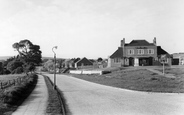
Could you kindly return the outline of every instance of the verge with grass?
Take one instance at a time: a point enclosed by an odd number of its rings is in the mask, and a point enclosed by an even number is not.
[[[85,80],[101,84],[121,88],[133,90],[151,92],[155,92],[174,93],[184,93],[184,75],[182,78],[182,76],[174,78],[168,78],[157,74],[149,71],[145,69],[138,69],[136,70],[128,70],[130,71],[122,70],[112,71],[112,73],[101,75],[80,75],[72,74],[73,77],[76,77]]]
[[[50,115],[57,115],[55,114],[59,115],[57,114],[65,115],[65,111],[64,104],[62,101],[63,99],[61,98],[63,98],[60,93],[59,91],[60,90],[56,88],[56,90],[53,89],[53,84],[49,78],[47,76],[43,75],[47,86],[49,95],[47,109],[46,108],[46,113]]]
[[[32,74],[28,76],[27,80],[19,84],[17,84],[14,86],[9,87],[3,90],[0,90],[0,115],[10,115],[17,109],[19,105],[21,105],[24,101],[31,93],[35,87],[37,83],[38,76],[36,74]]]

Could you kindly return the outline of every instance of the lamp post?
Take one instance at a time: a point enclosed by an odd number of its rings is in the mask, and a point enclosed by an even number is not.
[[[54,84],[53,88],[55,91],[56,87],[56,52],[55,54],[54,49],[57,49],[57,46],[54,46],[52,49],[52,50],[54,54]]]

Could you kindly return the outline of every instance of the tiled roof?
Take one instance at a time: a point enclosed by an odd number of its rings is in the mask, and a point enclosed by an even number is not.
[[[123,49],[124,48],[120,47],[109,57],[112,58],[122,58],[123,56]]]
[[[87,64],[85,63],[93,65],[93,63],[85,57],[81,59],[76,62],[77,64],[80,63]]]
[[[172,57],[170,54],[163,49],[162,50],[161,46],[157,46],[157,54],[160,58],[160,56],[166,54],[168,58],[169,57]]]
[[[154,44],[152,43],[150,43],[145,40],[132,40],[129,44],[125,44],[125,46],[154,46]]]
[[[162,50],[161,46],[157,46],[157,55],[168,54],[168,52],[166,52],[163,48]]]

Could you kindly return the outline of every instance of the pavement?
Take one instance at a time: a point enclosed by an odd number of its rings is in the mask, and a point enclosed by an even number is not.
[[[123,89],[107,86],[102,85],[86,81],[69,76],[65,75],[57,75],[56,79],[56,83],[57,87],[61,90],[65,98],[69,111],[72,115],[184,115],[184,94],[180,93],[179,94],[169,93],[157,93],[134,91]],[[51,74],[45,74],[48,75],[53,82],[53,75]]]
[[[46,110],[48,97],[48,92],[46,84],[43,76],[39,75],[38,76],[38,82],[35,88],[28,98],[21,104],[23,105],[20,105],[16,111],[11,114],[13,115],[44,115],[46,114]]]

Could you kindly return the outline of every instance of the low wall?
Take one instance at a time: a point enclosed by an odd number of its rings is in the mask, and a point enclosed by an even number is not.
[[[103,71],[97,70],[70,70],[69,73],[74,74],[95,74],[102,75],[103,73]]]

